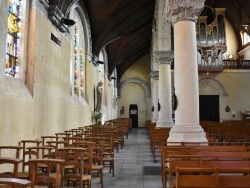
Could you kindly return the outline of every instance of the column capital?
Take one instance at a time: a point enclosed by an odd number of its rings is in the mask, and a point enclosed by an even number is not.
[[[150,74],[152,80],[159,80],[159,71],[151,71]]]
[[[169,22],[173,24],[179,21],[184,20],[196,21],[197,19],[204,7],[204,4],[205,0],[166,0],[164,9],[165,19]]]
[[[156,51],[154,52],[156,59],[156,61],[160,64],[169,64],[171,65],[172,60],[173,62],[174,56],[174,51]]]

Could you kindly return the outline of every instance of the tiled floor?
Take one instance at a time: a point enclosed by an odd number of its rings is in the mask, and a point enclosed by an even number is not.
[[[161,177],[159,171],[160,161],[153,163],[152,154],[150,149],[148,136],[147,132],[145,128],[138,128],[133,130],[129,135],[129,139],[125,139],[125,146],[119,153],[115,152],[115,178],[109,173],[108,169],[104,169],[104,188],[162,188]],[[93,178],[92,183],[92,188],[100,188],[99,178]]]

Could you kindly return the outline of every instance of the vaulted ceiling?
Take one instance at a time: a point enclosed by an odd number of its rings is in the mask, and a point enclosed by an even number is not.
[[[85,6],[87,10],[90,22],[92,41],[92,53],[97,56],[102,48],[105,47],[108,55],[108,74],[111,75],[114,69],[117,68],[117,79],[119,80],[124,72],[134,63],[143,56],[150,53],[152,33],[152,24],[154,13],[156,0],[80,0]],[[237,34],[243,28],[242,25],[250,25],[250,0],[206,0],[204,5],[212,7],[226,8],[226,17],[232,25]],[[65,13],[72,3],[76,2],[78,0],[49,0],[49,6],[58,6],[62,13]],[[206,10],[205,8],[202,14],[206,14]],[[240,39],[239,35],[236,36]]]

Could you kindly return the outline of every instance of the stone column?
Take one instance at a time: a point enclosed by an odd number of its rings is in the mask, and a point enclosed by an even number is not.
[[[159,82],[159,75],[158,71],[153,71],[152,73],[151,71],[151,76],[153,81],[153,85],[152,90],[153,88],[152,94],[153,92],[152,101],[152,107],[153,109],[152,114],[152,118],[151,122],[154,123],[156,123],[158,119],[159,115],[158,108],[159,92],[159,86],[158,88]]]
[[[146,99],[147,109],[147,118],[146,116],[147,119],[145,120],[151,120],[152,114],[152,110],[151,112],[152,104],[151,106],[152,102],[152,101],[151,97],[147,97]]]
[[[116,98],[117,102],[116,100],[117,105],[116,114],[117,112],[117,117],[120,118],[121,116],[120,112],[121,104],[120,105],[121,101],[121,96],[119,96]]]
[[[175,112],[175,126],[171,129],[169,139],[168,137],[168,142],[207,142],[206,136],[204,131],[199,124],[199,101],[198,78],[197,52],[196,37],[196,23],[197,17],[203,9],[205,0],[178,0],[178,2],[175,0],[166,0],[165,9],[165,18],[173,24],[174,30],[174,61],[175,67],[174,72],[175,88],[175,92],[177,99],[177,108]]]
[[[174,124],[172,117],[172,103],[171,96],[172,98],[171,89],[171,63],[173,60],[173,51],[157,51],[159,52],[155,52],[157,58],[156,58],[159,64],[159,100],[160,106],[159,117],[157,122],[156,127],[160,128],[161,127],[172,127]]]

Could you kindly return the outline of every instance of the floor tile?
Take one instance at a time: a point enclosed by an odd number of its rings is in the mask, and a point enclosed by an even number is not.
[[[144,128],[133,128],[130,134],[128,139],[125,139],[125,145],[119,153],[115,152],[115,178],[109,173],[108,169],[104,169],[104,188],[162,188],[161,177],[159,174],[152,172],[153,175],[150,173],[147,173],[151,175],[147,175],[143,173],[144,166],[148,167],[152,166],[157,172],[157,169],[160,165],[160,161],[156,161],[158,162],[154,164],[148,138],[147,130]],[[100,184],[98,178],[92,180],[92,188],[100,188]]]

